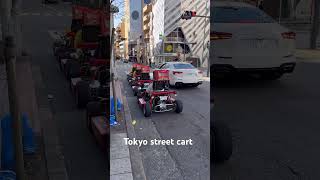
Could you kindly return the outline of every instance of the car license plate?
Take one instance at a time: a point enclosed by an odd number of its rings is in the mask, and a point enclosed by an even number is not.
[[[246,43],[249,48],[272,48],[277,46],[277,44],[275,40],[246,40],[247,43]]]
[[[194,73],[189,73],[186,75],[190,76],[194,75]]]
[[[167,100],[167,96],[160,96],[160,100],[162,101]]]

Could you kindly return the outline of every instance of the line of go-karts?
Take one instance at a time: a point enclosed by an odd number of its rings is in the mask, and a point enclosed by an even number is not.
[[[105,5],[99,8],[86,7],[85,5],[74,3],[72,7],[73,16],[72,20],[71,31],[64,34],[56,34],[60,37],[53,44],[53,52],[62,72],[70,84],[70,88],[75,98],[75,101],[78,108],[86,108],[86,123],[89,130],[96,138],[97,142],[101,146],[103,150],[108,151],[109,131],[109,119],[110,115],[109,111],[110,101],[110,60],[111,56],[110,49],[110,43],[109,14],[105,9]]]
[[[150,117],[153,112],[166,112],[173,111],[177,113],[181,113],[183,109],[183,102],[177,99],[176,100],[177,92],[169,89],[169,70],[163,70],[157,69],[153,70],[153,78],[150,77],[151,69],[149,66],[137,63],[132,65],[131,71],[127,75],[127,79],[133,91],[133,93],[137,98],[137,102],[139,106],[142,110],[145,117]]]

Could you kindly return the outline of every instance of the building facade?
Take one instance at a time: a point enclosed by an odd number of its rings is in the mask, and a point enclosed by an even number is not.
[[[154,54],[156,59],[155,61],[159,63],[166,61],[171,61],[177,58],[184,61],[193,61],[194,65],[201,67],[205,67],[208,65],[209,55],[209,50],[208,45],[210,37],[210,0],[156,0],[153,5],[153,34]],[[203,17],[194,17],[189,20],[184,20],[180,18],[184,11],[196,11],[198,15],[207,16],[207,18]]]
[[[152,27],[153,29],[152,24],[153,17],[152,10],[152,4],[148,4],[143,7],[143,33],[144,43],[143,41],[144,49],[144,58],[148,64],[149,60],[153,61],[152,56],[153,58],[153,45],[152,40],[153,42]]]

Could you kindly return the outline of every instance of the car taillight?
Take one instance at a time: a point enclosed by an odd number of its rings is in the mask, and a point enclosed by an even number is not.
[[[180,74],[182,74],[184,72],[174,71],[173,70],[173,75]]]
[[[214,31],[210,33],[210,40],[219,40],[230,39],[232,38],[232,34],[230,33],[222,32],[218,32]]]
[[[292,32],[285,32],[281,34],[284,39],[295,39],[296,37],[296,33]]]

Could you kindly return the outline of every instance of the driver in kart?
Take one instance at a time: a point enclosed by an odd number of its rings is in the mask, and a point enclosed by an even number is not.
[[[157,81],[155,85],[156,86],[158,87],[154,87],[154,82],[151,82],[146,89],[146,93],[150,94],[151,92],[155,90],[156,91],[162,91],[169,90],[169,85],[167,81]]]

